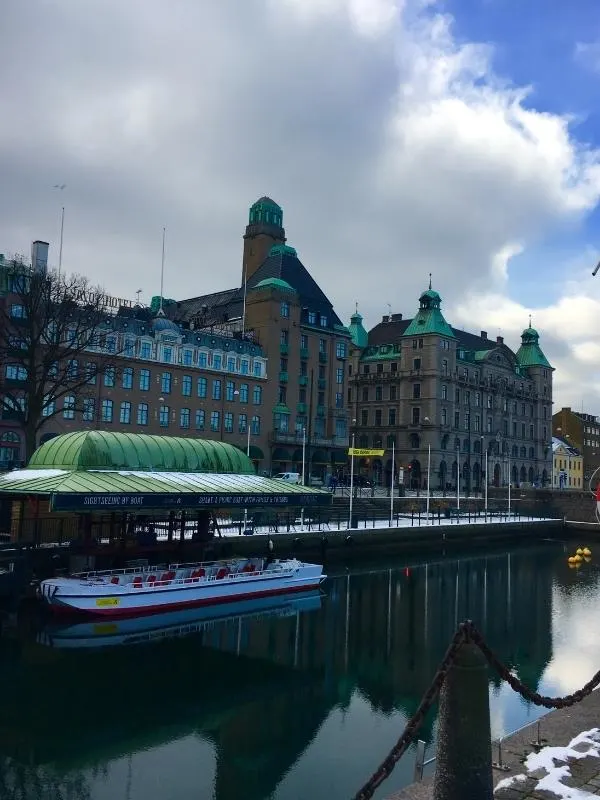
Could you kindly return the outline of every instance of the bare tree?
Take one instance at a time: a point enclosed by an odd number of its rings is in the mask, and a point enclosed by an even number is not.
[[[86,278],[79,275],[65,276],[52,271],[36,272],[18,259],[1,267],[0,285],[0,410],[5,418],[13,419],[24,431],[27,461],[36,448],[39,431],[48,420],[59,413],[90,410],[89,403],[93,403],[93,386],[101,374],[109,370],[117,371],[121,349],[112,318],[106,308],[106,295],[100,287],[92,286]]]

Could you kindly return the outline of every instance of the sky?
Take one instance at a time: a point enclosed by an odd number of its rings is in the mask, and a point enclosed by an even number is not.
[[[265,193],[282,205],[288,242],[331,299],[339,316],[348,321],[357,301],[368,328],[390,311],[413,316],[430,271],[447,319],[457,327],[500,335],[515,349],[531,315],[545,353],[555,368],[555,409],[565,405],[600,416],[600,277],[591,274],[600,256],[600,14],[597,0],[564,3],[530,0],[172,0],[4,0],[0,4],[3,56],[0,78],[0,253],[28,253],[33,239],[50,241],[50,262],[58,263],[61,208],[65,206],[63,270],[85,274],[112,295],[147,301],[159,293],[162,231],[166,227],[165,296],[179,299],[240,285],[242,241],[250,204]]]

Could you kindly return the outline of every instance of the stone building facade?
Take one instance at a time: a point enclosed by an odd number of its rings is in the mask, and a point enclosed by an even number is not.
[[[418,313],[411,319],[403,319],[401,313],[387,316],[367,334],[358,311],[352,318],[350,328],[353,342],[350,361],[348,399],[352,416],[352,433],[357,447],[386,449],[384,458],[363,458],[357,468],[376,482],[390,484],[392,446],[396,449],[396,471],[407,486],[425,488],[429,462],[431,489],[455,489],[459,473],[461,487],[468,491],[481,490],[487,473],[488,484],[499,485],[550,484],[552,466],[552,369],[539,345],[539,334],[530,326],[523,331],[520,348],[515,354],[500,336],[491,341],[484,330],[478,336],[449,326],[442,313],[440,295],[430,287],[420,295]]]
[[[351,339],[331,304],[285,239],[282,208],[265,196],[252,205],[244,237],[242,279],[239,287],[182,301],[155,297],[150,308],[121,306],[108,316],[100,339],[103,352],[114,352],[117,369],[92,378],[81,396],[59,398],[59,409],[50,398],[39,440],[69,431],[90,428],[117,431],[218,439],[248,449],[259,472],[301,471],[304,452],[306,475],[323,478],[345,460],[348,441],[346,390],[346,365]],[[0,468],[22,463],[24,456],[23,435],[11,414],[5,410],[0,421]],[[15,364],[3,364],[0,384],[23,379]],[[19,314],[19,296],[6,284],[0,300]],[[74,370],[93,370],[94,349],[72,364]]]
[[[589,480],[600,468],[600,417],[587,412],[575,412],[569,407],[564,407],[552,415],[553,436],[564,440],[568,445],[576,449],[581,455],[583,459],[583,470],[584,488],[588,487]],[[594,478],[598,480],[598,473]]]

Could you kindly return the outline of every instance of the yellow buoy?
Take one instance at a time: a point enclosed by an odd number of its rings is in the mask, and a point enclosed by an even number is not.
[[[583,550],[583,555],[586,557],[591,557],[592,554],[589,548],[585,547]]]
[[[590,563],[592,559],[591,558],[591,557],[584,556],[584,560],[586,563]]]
[[[575,562],[578,563],[579,563],[583,560],[581,555],[579,553],[575,553],[577,554],[573,557]]]
[[[578,569],[580,568],[582,564],[580,563],[582,562],[578,562],[575,564],[575,568]]]
[[[569,568],[574,569],[575,569],[576,565],[577,564],[569,562],[568,564]]]
[[[576,553],[578,555],[583,555],[583,551],[584,552],[582,548],[577,548]]]
[[[576,561],[575,557],[571,556],[567,559],[570,565],[573,565]]]

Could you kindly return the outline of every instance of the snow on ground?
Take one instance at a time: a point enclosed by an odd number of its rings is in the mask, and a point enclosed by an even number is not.
[[[565,747],[558,747],[550,746],[542,748],[539,753],[531,753],[524,762],[526,772],[500,781],[495,788],[495,793],[499,790],[512,787],[514,783],[524,782],[529,777],[537,777],[542,773],[546,773],[539,778],[534,791],[545,791],[551,793],[564,800],[592,800],[599,796],[583,789],[567,786],[562,782],[567,778],[571,777],[570,760],[592,757],[600,758],[600,729],[594,728],[578,735]],[[600,763],[598,767],[600,772]]]

